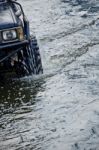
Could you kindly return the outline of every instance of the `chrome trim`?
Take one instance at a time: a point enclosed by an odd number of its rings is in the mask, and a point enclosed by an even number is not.
[[[21,26],[17,27],[9,28],[1,30],[0,29],[0,33],[2,31],[6,31],[11,29],[14,30],[12,29],[24,28]]]
[[[22,26],[18,26],[20,27],[15,27],[6,29],[0,30],[0,32],[3,31],[11,30],[15,29],[22,28]]]
[[[21,41],[15,43],[11,43],[10,45],[10,43],[2,45],[0,45],[0,50],[6,49],[7,48],[8,49],[14,47],[16,48],[17,46],[21,46],[25,44],[28,44],[30,42],[28,40],[25,40]]]
[[[4,44],[16,42],[21,41],[18,39],[14,39],[16,40],[8,41],[3,41],[2,44]]]

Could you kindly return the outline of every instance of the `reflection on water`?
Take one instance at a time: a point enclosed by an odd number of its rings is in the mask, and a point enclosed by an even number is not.
[[[36,110],[36,105],[38,105],[39,102],[40,104],[41,99],[38,95],[38,98],[37,95],[40,90],[41,93],[44,89],[45,88],[41,86],[44,84],[44,80],[33,81],[31,77],[31,80],[26,79],[28,80],[20,81],[22,80],[11,81],[6,84],[0,86],[0,134],[0,145],[1,149],[13,149],[13,143],[15,147],[19,149],[24,149],[24,146],[28,145],[29,147],[28,141],[27,143],[26,137],[27,133],[31,131],[32,132],[37,132],[35,131],[36,129],[34,125],[34,128],[33,128],[32,123],[41,116],[37,115],[38,110]],[[32,134],[30,133],[29,134],[32,138]],[[31,146],[36,148],[36,145]],[[33,129],[34,129],[34,131],[32,131]],[[24,136],[25,133],[25,138]],[[25,145],[24,144],[25,141]]]
[[[42,85],[45,82],[43,81],[37,81],[31,80],[31,82],[25,81],[27,82],[23,81],[23,83],[21,80],[17,80],[15,81],[11,81],[4,84],[0,86],[0,109],[1,115],[9,113],[13,113],[13,110],[14,112],[17,108],[27,105],[25,106],[34,105],[38,100],[36,99],[36,95],[38,92],[43,90]]]

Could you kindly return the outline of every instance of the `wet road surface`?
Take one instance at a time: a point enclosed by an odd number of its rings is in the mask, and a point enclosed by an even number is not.
[[[0,86],[0,150],[99,150],[99,18],[99,1],[97,0],[34,0],[20,0],[30,21],[31,31],[36,34],[39,43],[42,59],[44,70],[44,75],[38,76],[32,76],[14,80],[14,81],[6,83]]]

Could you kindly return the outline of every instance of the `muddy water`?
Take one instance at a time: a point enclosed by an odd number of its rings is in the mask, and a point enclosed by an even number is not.
[[[14,81],[6,83],[0,86],[0,150],[99,150],[99,19],[99,0],[27,0],[20,0],[30,21],[30,23],[32,34],[36,34],[40,48],[44,70],[44,75],[38,76],[32,76],[14,80]]]

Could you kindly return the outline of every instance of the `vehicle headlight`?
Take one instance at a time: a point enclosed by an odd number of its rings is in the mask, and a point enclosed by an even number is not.
[[[2,35],[3,37],[4,42],[5,41],[9,41],[14,40],[17,38],[17,34],[16,30],[12,29],[13,30],[7,30],[3,31]]]
[[[18,27],[18,28],[6,30],[3,31],[2,34],[3,41],[8,42],[6,41],[20,40],[20,41],[24,39],[24,38],[23,28],[22,27]]]

